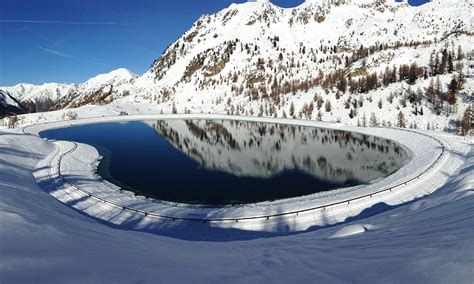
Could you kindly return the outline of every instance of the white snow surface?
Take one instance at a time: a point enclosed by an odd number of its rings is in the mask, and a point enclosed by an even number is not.
[[[56,102],[66,97],[78,93],[82,95],[86,95],[105,88],[107,89],[111,87],[116,88],[132,82],[137,76],[129,70],[124,68],[120,68],[107,73],[98,75],[82,83],[78,84],[54,83],[46,83],[41,85],[37,85],[22,83],[14,86],[0,87],[0,89],[7,92],[21,102],[28,101],[34,102],[46,99],[50,99]]]
[[[37,183],[33,175],[39,163],[58,150],[53,143],[31,135],[5,131],[0,133],[0,256],[0,282],[39,282],[43,283],[60,282],[193,282],[197,283],[220,282],[305,282],[312,281],[338,283],[345,282],[371,282],[470,283],[474,276],[474,201],[473,188],[474,148],[471,140],[434,132],[426,132],[441,140],[448,150],[445,160],[431,177],[431,182],[439,187],[434,193],[402,205],[365,211],[356,218],[341,221],[338,225],[326,227],[310,227],[300,233],[247,231],[236,228],[218,228],[210,226],[191,226],[184,222],[180,226],[162,226],[152,234],[137,229],[146,218],[98,210],[96,214],[102,213],[104,218],[92,218],[73,207],[82,201],[73,199],[65,205],[43,190]],[[114,114],[111,108],[80,108],[80,117],[96,114]],[[416,190],[429,192],[433,189],[424,182]],[[50,115],[46,120],[52,120],[59,113]],[[87,160],[93,157],[84,155],[82,159]],[[284,219],[280,227],[287,227]]]
[[[9,106],[20,108],[21,108],[15,100],[7,94],[0,90],[0,105]]]
[[[122,206],[172,218],[184,218],[214,220],[211,225],[217,227],[228,227],[260,231],[302,231],[314,226],[325,226],[338,223],[361,214],[368,209],[395,205],[409,201],[427,194],[438,188],[439,180],[430,180],[437,169],[446,159],[445,153],[433,169],[429,169],[442,153],[441,145],[436,140],[410,131],[379,128],[362,128],[346,127],[341,125],[308,121],[237,117],[222,115],[196,114],[194,115],[149,115],[96,118],[36,125],[25,128],[25,132],[35,134],[46,129],[95,122],[136,120],[171,119],[177,118],[188,119],[232,119],[293,124],[360,132],[364,134],[376,135],[402,143],[413,153],[412,160],[393,175],[364,187],[354,188],[346,188],[297,198],[239,206],[207,208],[164,202],[155,202],[118,191],[117,187],[107,182],[98,181],[95,171],[99,154],[93,147],[79,144],[75,151],[65,156],[61,164],[61,174],[66,179],[90,193],[113,204],[101,202],[70,186],[51,190],[51,194],[64,203],[77,202],[73,207],[98,218],[120,225],[127,221],[130,215],[130,211],[122,211]],[[71,142],[56,142],[59,149],[46,159],[39,163],[34,174],[37,179],[48,187],[49,181],[58,179],[57,172],[58,157],[74,147]],[[134,228],[154,231],[163,226],[169,227],[182,226],[181,222],[175,222],[151,217],[143,218],[139,216],[141,220]],[[322,206],[327,207],[272,218],[268,221],[266,216],[305,210]],[[346,205],[345,201],[372,194],[374,195],[354,201]],[[424,172],[428,171],[422,178],[403,184]],[[374,194],[385,188],[394,188],[390,191]],[[333,206],[327,206],[339,202],[345,203]],[[243,220],[242,218],[256,218],[260,218]],[[219,222],[215,219],[227,219]],[[111,213],[114,219],[110,220]]]
[[[396,124],[396,118],[401,110],[409,124],[416,124],[418,128],[439,129],[452,128],[452,121],[458,118],[470,104],[474,86],[472,77],[467,78],[456,105],[457,112],[445,115],[435,115],[429,102],[423,101],[420,106],[425,110],[423,116],[413,114],[414,106],[403,107],[400,100],[402,93],[408,90],[426,90],[432,78],[426,79],[420,78],[413,86],[401,81],[359,96],[346,93],[337,99],[335,90],[326,90],[318,86],[306,91],[300,91],[282,96],[280,105],[275,104],[270,100],[252,100],[248,92],[237,95],[231,89],[246,84],[248,76],[267,75],[302,80],[315,77],[318,72],[328,73],[335,70],[338,65],[330,60],[322,63],[315,59],[327,58],[318,48],[336,45],[340,50],[337,55],[343,57],[362,46],[417,41],[434,41],[430,44],[411,47],[392,48],[370,54],[366,59],[353,62],[348,71],[357,71],[365,65],[368,73],[381,73],[385,68],[414,63],[427,68],[432,50],[438,51],[446,47],[450,50],[459,46],[468,53],[474,45],[472,35],[447,36],[459,29],[472,32],[473,2],[467,0],[433,1],[418,7],[411,7],[405,2],[366,0],[343,1],[315,0],[306,2],[295,8],[281,8],[268,1],[251,1],[240,4],[233,4],[215,14],[203,16],[156,61],[151,69],[136,79],[130,87],[130,95],[119,98],[117,104],[136,102],[153,104],[165,112],[170,112],[174,103],[179,113],[206,111],[235,113],[249,115],[258,114],[263,107],[264,115],[269,116],[266,109],[271,105],[276,106],[275,115],[283,118],[283,111],[287,116],[292,103],[296,114],[318,94],[333,107],[330,112],[322,112],[322,121],[341,121],[346,124],[355,125],[374,114],[379,124]],[[215,65],[218,58],[223,57],[228,42],[238,40],[235,50],[219,73],[212,76],[207,75],[207,68]],[[356,98],[365,102],[358,110],[358,116],[350,117],[344,102]],[[293,57],[301,66],[280,70],[275,61],[283,53],[283,63]],[[203,59],[203,65],[186,80],[184,74],[198,55]],[[258,68],[258,59],[275,62],[272,67]],[[443,88],[451,81],[452,75],[440,75]],[[235,71],[239,74],[234,84],[230,79]],[[262,82],[270,94],[270,83]],[[311,119],[316,119],[317,111],[313,111]],[[273,37],[278,37],[278,44],[273,43]],[[377,105],[379,100],[384,104],[380,109]],[[467,57],[462,64],[468,67]],[[241,46],[249,45],[249,52]],[[322,17],[322,22],[317,21],[318,16]],[[300,52],[303,46],[307,52]],[[395,100],[389,99],[394,94]],[[465,74],[469,71],[464,67]],[[201,88],[203,82],[208,82]]]
[[[376,228],[375,227],[369,224],[353,224],[355,225],[351,225],[345,226],[340,229],[329,238],[340,238],[361,234],[369,230],[373,230]]]
[[[202,16],[156,60],[145,74],[138,76],[123,68],[97,76],[82,84],[72,85],[51,83],[38,86],[23,84],[12,87],[0,87],[21,101],[29,100],[34,102],[46,97],[60,103],[61,107],[109,103],[119,106],[134,104],[144,104],[163,112],[170,112],[175,104],[178,113],[193,112],[205,112],[256,115],[263,109],[263,115],[282,117],[289,114],[290,106],[294,104],[296,115],[318,95],[332,106],[331,111],[321,111],[322,121],[340,121],[346,124],[355,125],[374,114],[378,125],[396,125],[399,112],[404,114],[407,125],[416,124],[417,128],[442,130],[454,128],[454,121],[460,118],[467,107],[471,105],[474,89],[474,77],[467,77],[452,113],[443,111],[441,115],[434,114],[433,104],[424,99],[418,104],[404,103],[408,90],[425,92],[431,81],[439,77],[443,91],[447,91],[447,85],[458,72],[427,78],[419,78],[412,86],[406,82],[397,82],[364,94],[352,95],[347,92],[336,98],[336,90],[316,86],[308,90],[282,95],[278,104],[267,98],[251,99],[248,88],[237,95],[235,88],[247,85],[248,78],[259,75],[270,78],[275,77],[300,81],[316,77],[317,72],[328,73],[344,67],[333,56],[343,59],[362,46],[367,47],[382,44],[390,45],[426,41],[432,42],[411,47],[403,46],[374,52],[350,65],[346,71],[354,74],[352,79],[357,80],[363,72],[381,74],[385,69],[413,63],[427,68],[433,51],[439,52],[445,48],[456,53],[459,46],[465,54],[472,54],[474,43],[472,30],[474,2],[470,0],[435,0],[418,7],[411,7],[405,2],[366,0],[309,0],[295,8],[281,8],[268,1],[254,1],[231,5],[215,14]],[[202,66],[188,77],[184,75],[197,55],[203,59]],[[467,57],[454,63],[464,65],[463,74],[474,73]],[[347,108],[345,101],[359,101],[357,116],[351,117],[348,113],[356,107]],[[224,57],[228,61],[212,76],[207,72]],[[253,84],[255,88],[265,86],[268,94],[271,90],[271,83],[262,82]],[[338,46],[337,53],[320,50]],[[227,51],[230,41],[236,44],[233,52]],[[315,108],[309,118],[317,119],[318,112]],[[281,52],[283,59],[280,65],[276,61]],[[258,68],[259,58],[267,63]],[[290,58],[295,60],[297,64],[291,68]],[[423,110],[424,115],[419,115],[415,108]],[[239,74],[234,82],[232,74]]]
[[[3,130],[0,134],[0,283],[66,283],[70,282],[177,283],[241,282],[248,283],[276,282],[385,283],[472,283],[474,276],[474,152],[472,137],[460,138],[450,134],[426,131],[422,132],[441,140],[446,148],[446,155],[427,177],[390,196],[379,197],[384,203],[349,204],[332,209],[331,218],[325,219],[302,216],[272,220],[269,227],[257,222],[248,227],[242,222],[221,226],[180,222],[155,222],[139,214],[127,212],[88,200],[70,188],[57,188],[45,174],[55,174],[49,162],[57,157],[57,151],[68,151],[70,143],[48,141],[18,132]],[[37,86],[23,84],[5,89],[22,101],[47,97],[61,99],[79,90],[83,96],[101,89],[116,91],[117,100],[107,106],[87,106],[76,109],[18,116],[20,126],[64,120],[63,115],[69,112],[78,113],[78,119],[117,115],[121,112],[144,114],[169,113],[174,101],[179,111],[226,113],[228,97],[247,112],[257,113],[262,101],[253,102],[244,96],[231,96],[230,87],[211,87],[196,91],[196,83],[205,77],[201,71],[193,75],[190,82],[180,82],[186,67],[192,58],[210,48],[216,48],[226,41],[238,39],[243,43],[261,43],[260,55],[264,58],[277,58],[279,52],[272,49],[269,37],[279,35],[285,58],[294,51],[297,55],[301,43],[310,48],[339,43],[351,49],[364,45],[401,41],[438,39],[461,23],[471,25],[473,4],[470,0],[436,0],[417,9],[408,9],[408,4],[389,1],[381,6],[363,7],[369,0],[351,1],[326,11],[324,7],[325,0],[311,0],[299,6],[296,12],[303,16],[309,5],[320,6],[327,19],[319,24],[313,20],[307,25],[296,22],[292,27],[288,23],[294,9],[281,9],[267,2],[235,4],[213,16],[202,16],[203,26],[196,25],[175,43],[187,44],[175,63],[166,69],[160,81],[150,71],[137,78],[129,72],[119,70],[110,76],[99,76],[79,85],[48,84]],[[384,89],[370,92],[358,117],[350,119],[343,104],[349,95],[345,94],[338,100],[318,87],[307,92],[284,96],[285,103],[278,113],[288,112],[290,102],[294,103],[297,111],[318,92],[333,105],[332,111],[321,115],[324,121],[342,121],[328,126],[397,138],[413,152],[415,160],[425,167],[436,158],[435,144],[426,144],[390,129],[366,129],[347,126],[357,124],[357,120],[374,112],[379,120],[395,124],[399,107],[409,123],[416,122],[420,128],[426,128],[429,121],[432,129],[443,129],[457,114],[445,117],[426,111],[424,116],[414,116],[411,107],[401,108],[396,97],[393,104],[387,101],[390,93],[409,88],[426,88],[430,81],[420,79],[412,86],[397,82]],[[432,49],[463,47],[466,52],[472,50],[472,36],[461,35],[427,46],[381,51],[367,57],[370,72],[384,70],[385,66],[413,63],[426,67]],[[78,171],[90,177],[97,162],[97,152],[88,145],[79,145],[80,156],[65,157],[64,171]],[[251,71],[258,57],[250,58],[239,46],[221,73],[225,75],[238,70]],[[315,70],[330,71],[332,64],[310,63],[307,53],[299,58],[308,64],[292,77],[302,79]],[[127,194],[102,193],[104,197],[112,197],[151,210],[147,202]],[[458,106],[461,114],[474,90],[474,80],[468,78]],[[257,213],[268,204],[261,204],[255,208],[234,208],[232,213],[244,214]],[[394,175],[417,175],[412,163]],[[166,99],[160,92],[165,88],[175,88],[173,97]],[[300,203],[283,205],[298,208],[314,201],[306,200]],[[448,74],[439,77],[444,87],[451,78]],[[189,41],[184,40],[194,31],[199,32]],[[382,111],[376,106],[380,98],[384,103]],[[338,198],[352,191],[340,190]],[[223,25],[228,11],[231,18]],[[254,25],[250,24],[254,18],[261,18]],[[267,23],[264,14],[272,15]],[[351,69],[360,67],[358,61]],[[229,214],[225,211],[212,214]]]

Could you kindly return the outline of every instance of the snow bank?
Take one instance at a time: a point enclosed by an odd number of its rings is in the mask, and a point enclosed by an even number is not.
[[[443,155],[444,149],[440,141],[425,134],[411,131],[380,128],[359,128],[337,124],[308,121],[273,119],[201,114],[192,115],[146,115],[94,118],[42,124],[25,127],[24,132],[36,134],[43,130],[74,125],[111,121],[173,119],[232,119],[281,123],[353,131],[393,140],[405,146],[412,154],[412,160],[391,176],[363,187],[347,188],[295,198],[239,206],[217,207],[203,207],[152,200],[123,191],[116,186],[98,179],[96,168],[100,157],[98,151],[91,146],[61,141],[55,142],[59,150],[56,154],[50,156],[38,165],[39,170],[35,172],[36,178],[46,184],[48,180],[57,182],[63,178],[63,184],[50,192],[54,197],[67,204],[74,203],[73,207],[99,219],[119,225],[129,222],[131,215],[136,222],[134,229],[155,231],[162,227],[182,227],[184,222],[194,222],[192,226],[230,228],[257,231],[301,231],[316,226],[326,226],[342,222],[381,208],[395,206],[424,196],[436,190],[446,180],[437,174],[440,168],[446,166],[447,154]]]
[[[369,224],[353,224],[355,225],[351,225],[345,226],[340,229],[329,238],[341,238],[361,234],[369,230],[371,230],[375,229],[375,227]]]
[[[249,232],[240,230],[185,225],[177,232],[176,227],[169,229],[163,226],[152,235],[127,229],[141,222],[143,218],[129,218],[129,222],[117,228],[72,208],[80,200],[63,205],[38,186],[32,174],[37,164],[58,150],[51,143],[34,136],[0,132],[0,281],[7,283],[39,282],[43,283],[76,281],[81,282],[191,282],[198,283],[221,282],[307,282],[315,280],[334,283],[349,282],[369,282],[470,283],[473,278],[474,248],[474,197],[471,193],[474,186],[474,148],[472,142],[449,135],[430,133],[443,141],[448,148],[447,164],[434,173],[432,179],[419,184],[420,189],[435,186],[439,188],[436,192],[408,204],[394,207],[390,210],[367,211],[356,224],[371,224],[377,229],[356,236],[334,239],[330,238],[341,228],[352,224],[350,219],[340,226],[313,228],[298,234]]]

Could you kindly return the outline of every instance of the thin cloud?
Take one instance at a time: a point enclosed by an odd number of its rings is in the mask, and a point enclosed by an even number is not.
[[[130,26],[139,25],[141,24],[134,23],[130,23],[108,22],[86,22],[64,21],[52,21],[46,20],[48,21],[36,20],[10,20],[6,19],[8,20],[0,20],[0,23],[19,23],[40,24],[57,24],[78,25],[109,25],[126,26]]]
[[[60,57],[67,58],[71,58],[83,61],[97,64],[105,66],[110,68],[114,68],[108,64],[98,61],[99,60],[83,57],[77,56],[69,54],[56,50],[48,48],[43,47],[38,45],[38,48],[44,51]]]
[[[55,55],[57,55],[61,57],[70,58],[76,58],[80,59],[79,58],[72,55],[67,54],[56,50],[50,49],[40,46],[37,47],[40,48],[40,49]]]

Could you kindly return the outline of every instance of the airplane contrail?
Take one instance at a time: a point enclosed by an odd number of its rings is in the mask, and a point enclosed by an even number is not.
[[[49,53],[65,58],[71,58],[83,61],[97,64],[109,67],[113,68],[109,64],[99,61],[95,59],[83,57],[65,53],[60,51],[48,48],[38,45],[37,47],[42,50]]]
[[[76,58],[80,59],[78,57],[61,52],[56,50],[50,49],[40,46],[37,47],[47,52],[57,55],[61,57],[72,58]]]

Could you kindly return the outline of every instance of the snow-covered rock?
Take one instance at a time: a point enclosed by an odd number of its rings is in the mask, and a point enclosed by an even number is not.
[[[5,116],[17,114],[21,114],[27,112],[27,110],[18,100],[14,98],[7,92],[0,90],[0,118],[2,118]]]
[[[76,87],[72,84],[47,83],[40,85],[36,85],[30,84],[22,83],[16,85],[12,87],[0,87],[3,90],[9,93],[16,98],[22,101],[35,101],[40,100],[46,98],[53,100],[57,100],[66,95],[71,90]]]
[[[61,99],[56,105],[55,109],[70,107],[76,107],[88,104],[104,104],[109,103],[119,97],[128,95],[129,84],[138,76],[125,68],[120,68],[107,73],[98,75],[77,86],[77,88],[67,96]]]
[[[100,101],[94,101],[94,96],[101,97],[99,98],[105,100],[105,96],[120,95],[124,94],[122,88],[133,81],[137,76],[130,71],[124,68],[120,68],[105,74],[101,74],[94,77],[81,84],[71,84],[47,83],[40,85],[26,84],[22,83],[11,87],[0,87],[0,90],[9,94],[19,101],[31,106],[31,111],[46,111],[54,107],[56,109],[74,106],[78,106],[90,103],[104,103]]]

